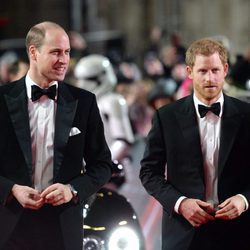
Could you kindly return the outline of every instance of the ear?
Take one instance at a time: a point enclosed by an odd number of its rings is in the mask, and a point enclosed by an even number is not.
[[[225,65],[224,63],[224,70],[225,74],[224,72],[225,76],[225,78],[228,72],[229,68],[229,66],[227,62]]]
[[[37,50],[35,46],[33,45],[32,44],[29,48],[29,54],[30,60],[36,60],[37,56]]]
[[[193,79],[193,71],[191,67],[190,66],[186,66],[186,68],[187,74],[189,79]]]

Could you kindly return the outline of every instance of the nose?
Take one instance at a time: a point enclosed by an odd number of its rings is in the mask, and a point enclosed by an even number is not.
[[[66,54],[61,54],[58,59],[59,62],[65,64],[63,63],[67,63],[69,60],[69,56]]]
[[[61,63],[64,63],[65,61],[65,60],[64,56],[60,56],[58,61]]]
[[[211,82],[213,78],[211,70],[210,72],[209,70],[206,74],[206,78],[205,76],[206,82]]]

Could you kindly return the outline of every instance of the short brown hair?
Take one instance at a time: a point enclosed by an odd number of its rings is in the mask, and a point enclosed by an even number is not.
[[[38,49],[43,45],[43,43],[46,33],[47,29],[52,28],[56,28],[63,29],[61,26],[53,22],[45,21],[46,22],[39,23],[35,25],[32,27],[31,28],[27,34],[26,39],[26,49],[28,53],[28,51],[30,46],[33,45]]]
[[[204,39],[197,40],[193,42],[187,50],[186,53],[186,64],[191,67],[193,67],[195,63],[196,55],[200,55],[209,56],[215,53],[216,52],[218,52],[220,58],[222,63],[225,64],[228,62],[228,54],[227,50],[222,43],[210,38],[202,38]]]

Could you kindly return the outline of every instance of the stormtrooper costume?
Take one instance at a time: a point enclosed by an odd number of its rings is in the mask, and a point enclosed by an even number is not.
[[[109,59],[101,55],[93,54],[79,60],[75,67],[74,72],[76,79],[74,86],[88,90],[92,92],[96,95],[99,108],[104,125],[105,135],[108,144],[111,151],[113,161],[123,162],[124,158],[128,156],[129,149],[134,142],[134,136],[128,116],[128,107],[125,98],[121,95],[115,92],[114,93],[114,88],[117,83],[117,79]]]

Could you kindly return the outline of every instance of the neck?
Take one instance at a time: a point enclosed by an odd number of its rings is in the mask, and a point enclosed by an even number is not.
[[[210,99],[201,97],[202,96],[199,96],[195,93],[196,98],[201,102],[206,105],[209,106],[210,106],[214,103],[218,101],[221,96],[221,94],[219,94],[219,95],[215,97]]]
[[[34,75],[30,69],[28,72],[29,73],[27,73],[32,80],[33,81],[37,84],[42,88],[47,88],[49,87],[51,82],[52,82],[54,81],[49,81],[46,79],[47,80],[40,78],[42,77],[37,77],[35,73]]]

